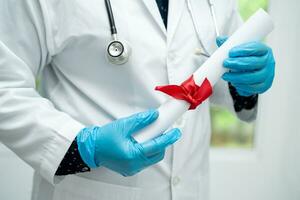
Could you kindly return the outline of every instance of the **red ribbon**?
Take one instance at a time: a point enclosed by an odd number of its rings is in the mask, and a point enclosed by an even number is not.
[[[199,86],[194,82],[193,74],[190,78],[183,82],[180,86],[176,85],[157,86],[155,89],[175,98],[175,99],[184,100],[191,104],[189,108],[189,110],[191,110],[195,109],[205,100],[212,94],[212,87],[208,79],[206,77],[201,86]]]

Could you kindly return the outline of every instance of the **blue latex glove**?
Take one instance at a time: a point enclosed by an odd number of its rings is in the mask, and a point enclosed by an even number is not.
[[[249,96],[263,93],[268,90],[271,86],[274,78],[275,68],[275,61],[273,56],[272,49],[260,42],[250,42],[235,47],[230,50],[229,54],[229,58],[226,59],[223,64],[224,67],[229,69],[229,72],[225,73],[222,77],[224,80],[230,82],[236,89],[239,95],[244,96]],[[227,37],[217,37],[217,45],[220,46],[227,40]]]
[[[154,139],[148,141],[141,144],[137,142],[132,138],[132,134],[142,129],[156,120],[159,114],[157,110],[149,110],[149,111],[136,114],[129,117],[120,119],[101,127],[97,126],[83,129],[77,136],[77,141],[79,152],[84,162],[91,168],[95,168],[101,166],[108,168],[125,176],[131,176],[148,167],[160,161],[164,158],[165,149],[179,139],[181,135],[179,129],[173,129],[164,134],[161,135]]]

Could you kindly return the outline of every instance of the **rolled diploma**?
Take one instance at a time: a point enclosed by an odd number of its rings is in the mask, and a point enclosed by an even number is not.
[[[238,45],[248,42],[255,41],[259,41],[266,37],[269,33],[273,30],[274,26],[273,22],[270,16],[262,9],[260,9],[231,36],[221,47],[217,49],[211,57],[194,73],[194,79],[197,85],[201,85],[203,81],[207,78],[210,82],[212,86],[215,85],[220,78],[227,70],[223,67],[223,62],[228,56],[230,49]],[[148,140],[156,137],[167,130],[178,119],[189,109],[190,104],[186,101],[174,99],[171,96],[169,100],[168,100],[158,108],[159,114],[159,118],[155,122],[138,132],[134,136],[135,140],[139,142],[144,142]]]

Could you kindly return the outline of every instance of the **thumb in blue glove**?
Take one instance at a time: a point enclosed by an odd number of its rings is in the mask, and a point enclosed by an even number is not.
[[[263,93],[269,89],[272,85],[275,73],[275,62],[273,54],[271,48],[260,42],[250,42],[235,47],[231,49],[229,53],[229,57],[224,61],[223,66],[230,70],[222,76],[223,80],[230,82],[236,89],[240,96],[249,96]],[[216,41],[217,45],[220,46],[227,40],[227,37],[218,37]]]
[[[216,43],[219,48],[221,46],[227,41],[228,37],[226,36],[220,36],[216,38]]]
[[[131,176],[152,165],[160,161],[164,158],[165,150],[166,148],[177,141],[181,135],[179,129],[173,129],[153,139],[141,144],[135,141],[132,137],[133,134],[144,128],[156,120],[159,114],[157,110],[149,110],[149,111],[136,114],[129,117],[120,119],[101,127],[96,126],[84,129],[78,134],[77,139],[78,149],[83,160],[89,167],[94,168],[101,166],[105,167],[125,176]]]

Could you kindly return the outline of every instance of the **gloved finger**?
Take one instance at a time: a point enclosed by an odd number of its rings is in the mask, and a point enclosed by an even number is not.
[[[226,36],[220,36],[216,38],[216,43],[219,48],[221,46],[227,41],[228,37]]]
[[[236,89],[239,95],[247,97],[253,95],[258,94],[260,93],[255,90],[251,90],[251,92],[249,89],[242,86],[236,86]]]
[[[251,93],[247,91],[242,90],[241,91],[238,87],[237,92],[240,96],[247,97],[254,95],[256,93]]]
[[[122,119],[123,128],[127,131],[125,131],[127,135],[127,136],[131,136],[134,133],[142,129],[152,123],[158,118],[159,114],[159,112],[158,111],[154,109],[150,109],[150,110],[143,112],[135,114],[127,118]]]
[[[248,85],[244,84],[234,85],[238,92],[244,92],[254,94],[260,94],[265,92],[272,86],[273,80],[273,76],[269,76],[266,80],[265,82],[258,84]]]
[[[246,97],[253,95],[253,93],[247,92],[242,90],[238,90],[240,89],[236,87],[240,85],[234,85],[231,83],[230,83],[232,87],[234,87],[236,91],[238,94],[238,95]]]
[[[268,69],[264,68],[262,69],[257,71],[247,72],[227,72],[221,77],[226,81],[230,82],[234,85],[241,84],[257,84],[262,83],[268,78],[269,74],[270,73]]]
[[[134,171],[123,172],[122,174],[124,177],[128,177],[133,176],[137,174],[146,168],[148,166],[143,166],[145,167],[142,167]]]
[[[156,154],[149,157],[144,157],[146,156],[142,155],[144,161],[143,165],[142,165],[138,168],[136,170],[127,172],[122,174],[122,175],[126,177],[135,175],[136,174],[140,172],[146,168],[155,164],[159,162],[163,159],[165,155],[165,151],[161,151],[163,152],[160,152]]]
[[[150,157],[148,157],[148,162],[147,166],[150,166],[155,164],[163,160],[165,155],[165,150],[163,150],[163,151],[156,154]]]
[[[262,56],[253,56],[245,57],[229,58],[224,61],[223,66],[226,68],[234,70],[250,71],[255,70],[261,69],[265,67],[267,63],[268,59],[268,56],[266,55]]]
[[[250,88],[252,89],[246,88],[241,86],[237,86],[236,88],[239,95],[241,96],[248,97],[255,94],[260,94],[260,92],[256,91],[257,90]],[[251,93],[250,91],[251,90]]]
[[[262,56],[268,54],[269,50],[269,47],[264,44],[260,42],[251,42],[247,43],[244,44],[240,45],[239,45],[233,48],[229,51],[229,57],[233,58],[238,57],[258,56]]]
[[[162,151],[170,145],[171,145],[177,141],[181,136],[181,133],[179,129],[173,129],[155,138],[145,142],[141,144],[143,154],[148,157]]]

